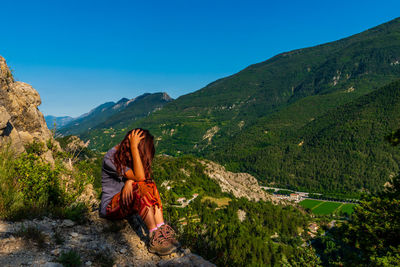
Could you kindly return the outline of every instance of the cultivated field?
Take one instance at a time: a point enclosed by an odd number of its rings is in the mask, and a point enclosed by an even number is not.
[[[316,206],[321,204],[322,201],[309,199],[306,199],[302,201],[301,200],[300,204],[302,207],[312,209]]]
[[[357,204],[344,203],[328,201],[306,199],[302,201],[301,200],[300,204],[302,207],[311,209],[311,210],[314,214],[321,215],[327,215],[335,213],[339,214],[340,213],[346,213],[350,214],[353,212],[354,206]]]
[[[334,202],[330,202],[326,201],[316,207],[315,206],[312,210],[313,213],[320,215],[326,215],[334,213],[334,211],[342,205],[342,203]]]

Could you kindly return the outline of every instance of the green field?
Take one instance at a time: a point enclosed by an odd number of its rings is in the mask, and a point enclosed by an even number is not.
[[[337,202],[326,201],[318,200],[306,199],[298,203],[304,208],[309,208],[314,214],[321,215],[327,215],[341,212],[350,214],[353,212],[354,206],[357,204],[345,204]]]
[[[356,204],[343,204],[338,211],[341,212],[351,214],[354,210],[354,208]]]
[[[302,201],[301,200],[300,204],[302,207],[312,209],[316,206],[322,203],[323,201],[308,199],[306,199]]]
[[[342,203],[334,202],[329,202],[327,201],[318,206],[313,209],[312,210],[313,213],[320,215],[326,215],[334,213],[335,210],[342,205]]]

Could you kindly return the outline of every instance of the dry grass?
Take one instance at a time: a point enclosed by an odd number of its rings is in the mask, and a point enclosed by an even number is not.
[[[204,202],[207,200],[211,200],[209,201],[213,202],[218,205],[219,208],[223,207],[228,206],[231,199],[227,197],[220,198],[216,198],[208,196],[205,196],[204,198],[203,196],[201,201]]]

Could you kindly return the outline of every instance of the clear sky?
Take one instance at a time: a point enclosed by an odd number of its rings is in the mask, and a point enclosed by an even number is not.
[[[165,91],[174,98],[199,89],[217,79],[237,72],[251,64],[263,61],[282,52],[336,40],[365,30],[400,16],[400,0],[377,0],[295,1],[209,0],[127,1],[112,0],[102,1],[76,0],[26,1],[13,0],[0,2],[1,29],[0,34],[0,55],[5,57],[17,80],[32,84],[41,95],[42,104],[39,108],[46,115],[77,116],[107,101],[116,101],[123,97],[132,98],[144,93]]]

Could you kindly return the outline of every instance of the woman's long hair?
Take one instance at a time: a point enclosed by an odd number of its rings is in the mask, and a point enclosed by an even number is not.
[[[152,161],[154,157],[155,152],[154,143],[154,138],[149,131],[140,128],[136,128],[128,132],[124,138],[119,145],[116,152],[114,156],[114,163],[116,167],[118,174],[122,176],[124,174],[123,171],[126,167],[131,168],[134,172],[133,167],[133,161],[131,151],[129,136],[134,130],[138,129],[142,130],[145,137],[139,142],[138,147],[139,153],[143,166],[145,175],[145,179],[148,180],[152,179],[152,172],[151,167]]]

